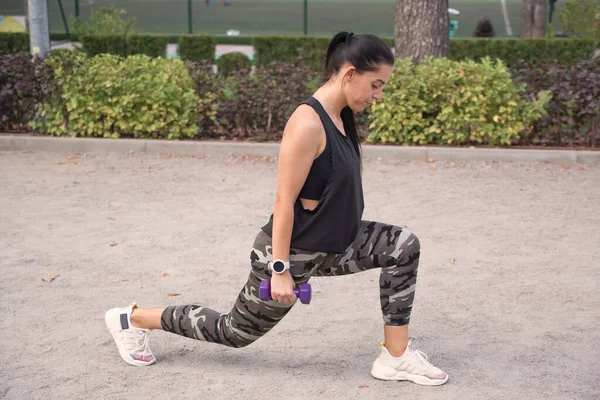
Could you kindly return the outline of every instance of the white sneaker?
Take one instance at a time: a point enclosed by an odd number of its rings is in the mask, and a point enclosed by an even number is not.
[[[409,341],[406,351],[401,357],[393,357],[386,348],[383,342],[380,345],[380,356],[374,361],[371,373],[373,377],[383,380],[408,380],[421,385],[441,385],[447,382],[448,375],[433,365],[427,360],[427,356],[421,351],[411,349]]]
[[[150,330],[137,328],[132,325],[131,320],[131,314],[134,308],[138,308],[136,303],[131,303],[129,306],[121,308],[115,308],[108,310],[105,314],[105,322],[118,348],[120,356],[129,364],[137,366],[147,366],[157,362],[149,347],[148,344]]]

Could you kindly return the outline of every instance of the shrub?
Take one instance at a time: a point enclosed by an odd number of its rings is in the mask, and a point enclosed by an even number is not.
[[[222,55],[217,61],[217,66],[219,74],[224,76],[228,76],[237,71],[245,71],[249,72],[251,67],[251,63],[249,58],[244,53],[240,52],[233,52]]]
[[[139,54],[144,54],[151,57],[163,57],[166,52],[166,47],[169,40],[169,36],[151,35],[140,35],[136,34],[129,37],[128,50],[128,55]]]
[[[28,122],[35,118],[37,105],[47,97],[52,79],[51,73],[41,57],[33,57],[28,51],[18,53],[0,53],[0,111],[0,131],[11,132],[28,130]]]
[[[97,11],[91,10],[90,21],[84,24],[78,17],[71,17],[70,20],[74,34],[79,38],[86,36],[101,36],[105,35],[126,36],[131,35],[133,26],[136,22],[135,17],[128,20],[124,19],[127,10],[103,6]]]
[[[29,34],[24,32],[0,32],[0,52],[25,52],[30,51],[30,41]]]
[[[228,83],[233,82],[213,73],[212,62],[208,61],[197,62],[192,61],[185,61],[189,74],[194,84],[196,94],[199,99],[199,106],[195,118],[195,122],[200,129],[199,135],[206,138],[212,138],[220,136],[219,131],[219,126],[229,126],[234,119],[235,111],[232,107],[232,95],[228,96]]]
[[[550,101],[548,115],[534,123],[534,128],[530,135],[523,138],[523,144],[563,146],[586,146],[595,147],[600,146],[600,59],[581,61],[577,64],[572,66],[566,66],[553,62],[535,66],[523,61],[513,71],[513,79],[519,83],[526,83],[530,98],[535,98],[537,93],[544,90],[549,90],[552,94],[552,100]]]
[[[307,64],[313,71],[319,71],[323,70],[325,57],[330,38],[326,37],[307,37],[303,36],[299,37],[279,36],[256,36],[253,38],[254,56],[256,67],[265,67],[274,64],[282,63]]]
[[[127,37],[122,35],[88,35],[79,37],[82,45],[82,50],[90,57],[101,54],[112,54],[125,57],[129,54]]]
[[[197,93],[205,107],[199,111],[196,122],[202,129],[202,137],[250,140],[279,140],[287,120],[299,102],[303,100],[312,93],[318,75],[310,70],[308,66],[298,66],[288,63],[281,63],[267,68],[259,68],[251,75],[244,71],[236,71],[227,77],[213,73],[209,62],[198,63],[187,62],[190,74],[195,83]],[[306,79],[312,76],[316,77],[311,80]],[[215,108],[207,106],[211,103]],[[216,114],[212,113],[216,108]]]
[[[56,135],[111,137],[131,136],[139,138],[165,138],[174,139],[195,137],[197,129],[193,119],[199,103],[194,91],[193,83],[183,63],[178,60],[168,60],[140,55],[136,55],[125,58],[107,54],[89,58],[76,53],[69,64],[62,58],[49,58],[48,61],[53,70],[57,87],[52,99],[41,106],[39,119],[31,125],[41,132]]]
[[[81,42],[83,51],[90,56],[101,54],[113,54],[125,57],[134,54],[145,54],[151,57],[159,57],[165,54],[166,46],[169,40],[169,36],[161,35],[146,35],[134,34],[132,29],[136,18],[128,19],[123,18],[127,12],[123,9],[108,7],[101,7],[99,11],[91,11],[90,23],[82,23],[79,18],[71,18],[74,34]]]
[[[289,117],[299,102],[311,95],[311,82],[315,82],[318,76],[307,64],[297,65],[291,63],[272,64],[269,68],[259,68],[252,75],[236,73],[233,77],[237,84],[234,89],[236,107],[235,124],[232,130],[239,138],[251,138],[261,140],[279,140]]]
[[[493,59],[500,59],[510,66],[514,66],[521,60],[525,60],[535,63],[556,59],[564,63],[575,63],[580,60],[591,58],[599,45],[598,41],[587,39],[491,39],[487,38],[469,39],[451,39],[450,44],[451,48],[450,55],[451,59],[458,61],[468,59],[479,61],[488,56]],[[255,36],[252,42],[255,53],[255,66],[264,67],[272,63],[284,62],[289,63],[306,63],[315,71],[322,71],[330,37],[280,36]],[[388,45],[393,46],[393,40],[388,38],[382,38]]]
[[[256,67],[265,67],[273,63],[277,64],[281,62],[299,64],[308,64],[312,70],[321,72],[324,68],[324,62],[327,50],[331,37],[305,36],[259,36],[253,38],[252,43],[255,53],[254,58]],[[381,39],[393,48],[393,39],[387,38]]]
[[[596,0],[570,0],[566,2],[564,11],[558,14],[558,18],[562,26],[565,33],[577,37],[595,40],[600,40],[600,1]]]
[[[486,57],[493,59],[500,59],[510,67],[516,66],[522,59],[534,64],[538,64],[548,60],[557,60],[564,64],[571,64],[583,59],[588,59],[592,57],[595,49],[599,46],[595,40],[579,39],[499,39],[495,40],[482,38],[480,39],[452,39],[451,45],[450,59],[457,61],[469,59],[479,62]]]
[[[50,55],[54,56],[58,56],[62,54],[69,55],[76,51],[77,51],[77,49],[67,48],[56,48],[51,50],[51,54]]]
[[[159,57],[164,56],[169,38],[168,36],[148,35],[141,35],[136,34],[127,36],[119,35],[103,35],[81,36],[82,50],[89,56],[94,56],[100,54],[110,54],[119,55],[125,57],[129,55],[140,54],[144,54],[153,57]]]
[[[518,86],[512,82],[508,70],[501,61],[493,62],[486,58],[480,63],[469,61],[458,62],[445,59],[427,59],[416,67],[408,57],[398,62],[381,101],[372,106],[369,141],[400,144],[431,144],[450,145],[475,144],[508,145],[518,140],[522,131],[529,129],[530,123],[542,117],[544,106],[549,102],[549,92],[541,93],[536,102],[525,101],[523,94],[524,85]]]
[[[178,44],[178,52],[182,60],[199,61],[209,60],[213,61],[215,57],[216,47],[216,38],[211,35],[185,35],[180,37]]]

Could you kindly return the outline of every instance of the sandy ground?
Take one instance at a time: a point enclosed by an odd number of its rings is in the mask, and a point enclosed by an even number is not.
[[[143,307],[195,303],[228,312],[249,271],[249,248],[272,209],[276,178],[276,160],[232,157],[178,157],[139,154],[109,155],[0,152],[0,313],[0,398],[14,399],[424,399],[600,399],[600,167],[550,164],[473,163],[466,165],[443,163],[365,161],[366,218],[408,226],[421,238],[422,256],[411,328],[413,344],[450,375],[450,381],[442,387],[424,387],[405,382],[377,381],[368,374],[382,336],[376,270],[344,277],[312,279],[314,292],[312,305],[299,304],[272,332],[245,349],[231,349],[154,330],[150,344],[160,363],[147,368],[131,367],[120,359],[102,318],[106,309],[136,301]],[[43,282],[53,274],[60,275],[53,282]]]

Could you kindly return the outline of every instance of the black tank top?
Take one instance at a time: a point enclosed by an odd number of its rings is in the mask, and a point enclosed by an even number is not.
[[[343,253],[356,237],[361,220],[364,207],[360,161],[349,137],[343,135],[335,125],[323,107],[313,96],[299,104],[310,105],[319,115],[325,130],[327,145],[331,152],[331,167],[328,180],[320,197],[317,207],[312,211],[304,209],[298,197],[294,206],[294,221],[290,246],[292,248],[331,253]],[[273,220],[272,214],[268,222],[262,229],[267,235],[272,236]]]
[[[330,140],[326,140],[326,145],[324,151],[314,160],[305,182],[298,196],[300,198],[314,200],[320,200],[331,174],[332,166],[332,153]]]

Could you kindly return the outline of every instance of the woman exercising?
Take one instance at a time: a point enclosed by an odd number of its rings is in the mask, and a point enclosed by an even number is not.
[[[251,269],[248,279],[230,312],[224,315],[205,306],[184,305],[148,309],[138,308],[135,303],[123,308],[114,308],[106,312],[105,321],[117,345],[120,355],[127,363],[138,366],[150,365],[157,361],[147,345],[151,329],[160,329],[190,338],[237,348],[248,346],[271,330],[290,310],[298,299],[293,290],[315,276],[336,276],[356,273],[376,268],[380,268],[380,294],[384,336],[379,355],[372,365],[371,374],[376,378],[386,380],[407,380],[424,385],[440,385],[448,381],[448,375],[428,362],[424,352],[410,348],[408,326],[414,297],[421,246],[417,237],[407,229],[388,224],[362,220],[363,206],[360,146],[353,113],[363,110],[381,98],[383,87],[392,74],[394,57],[388,46],[374,35],[340,32],[330,41],[325,62],[325,83],[310,97],[298,105],[285,127],[280,147],[278,167],[278,180],[273,214],[257,235],[250,253]],[[262,281],[270,281],[271,300],[262,300],[258,290]]]

